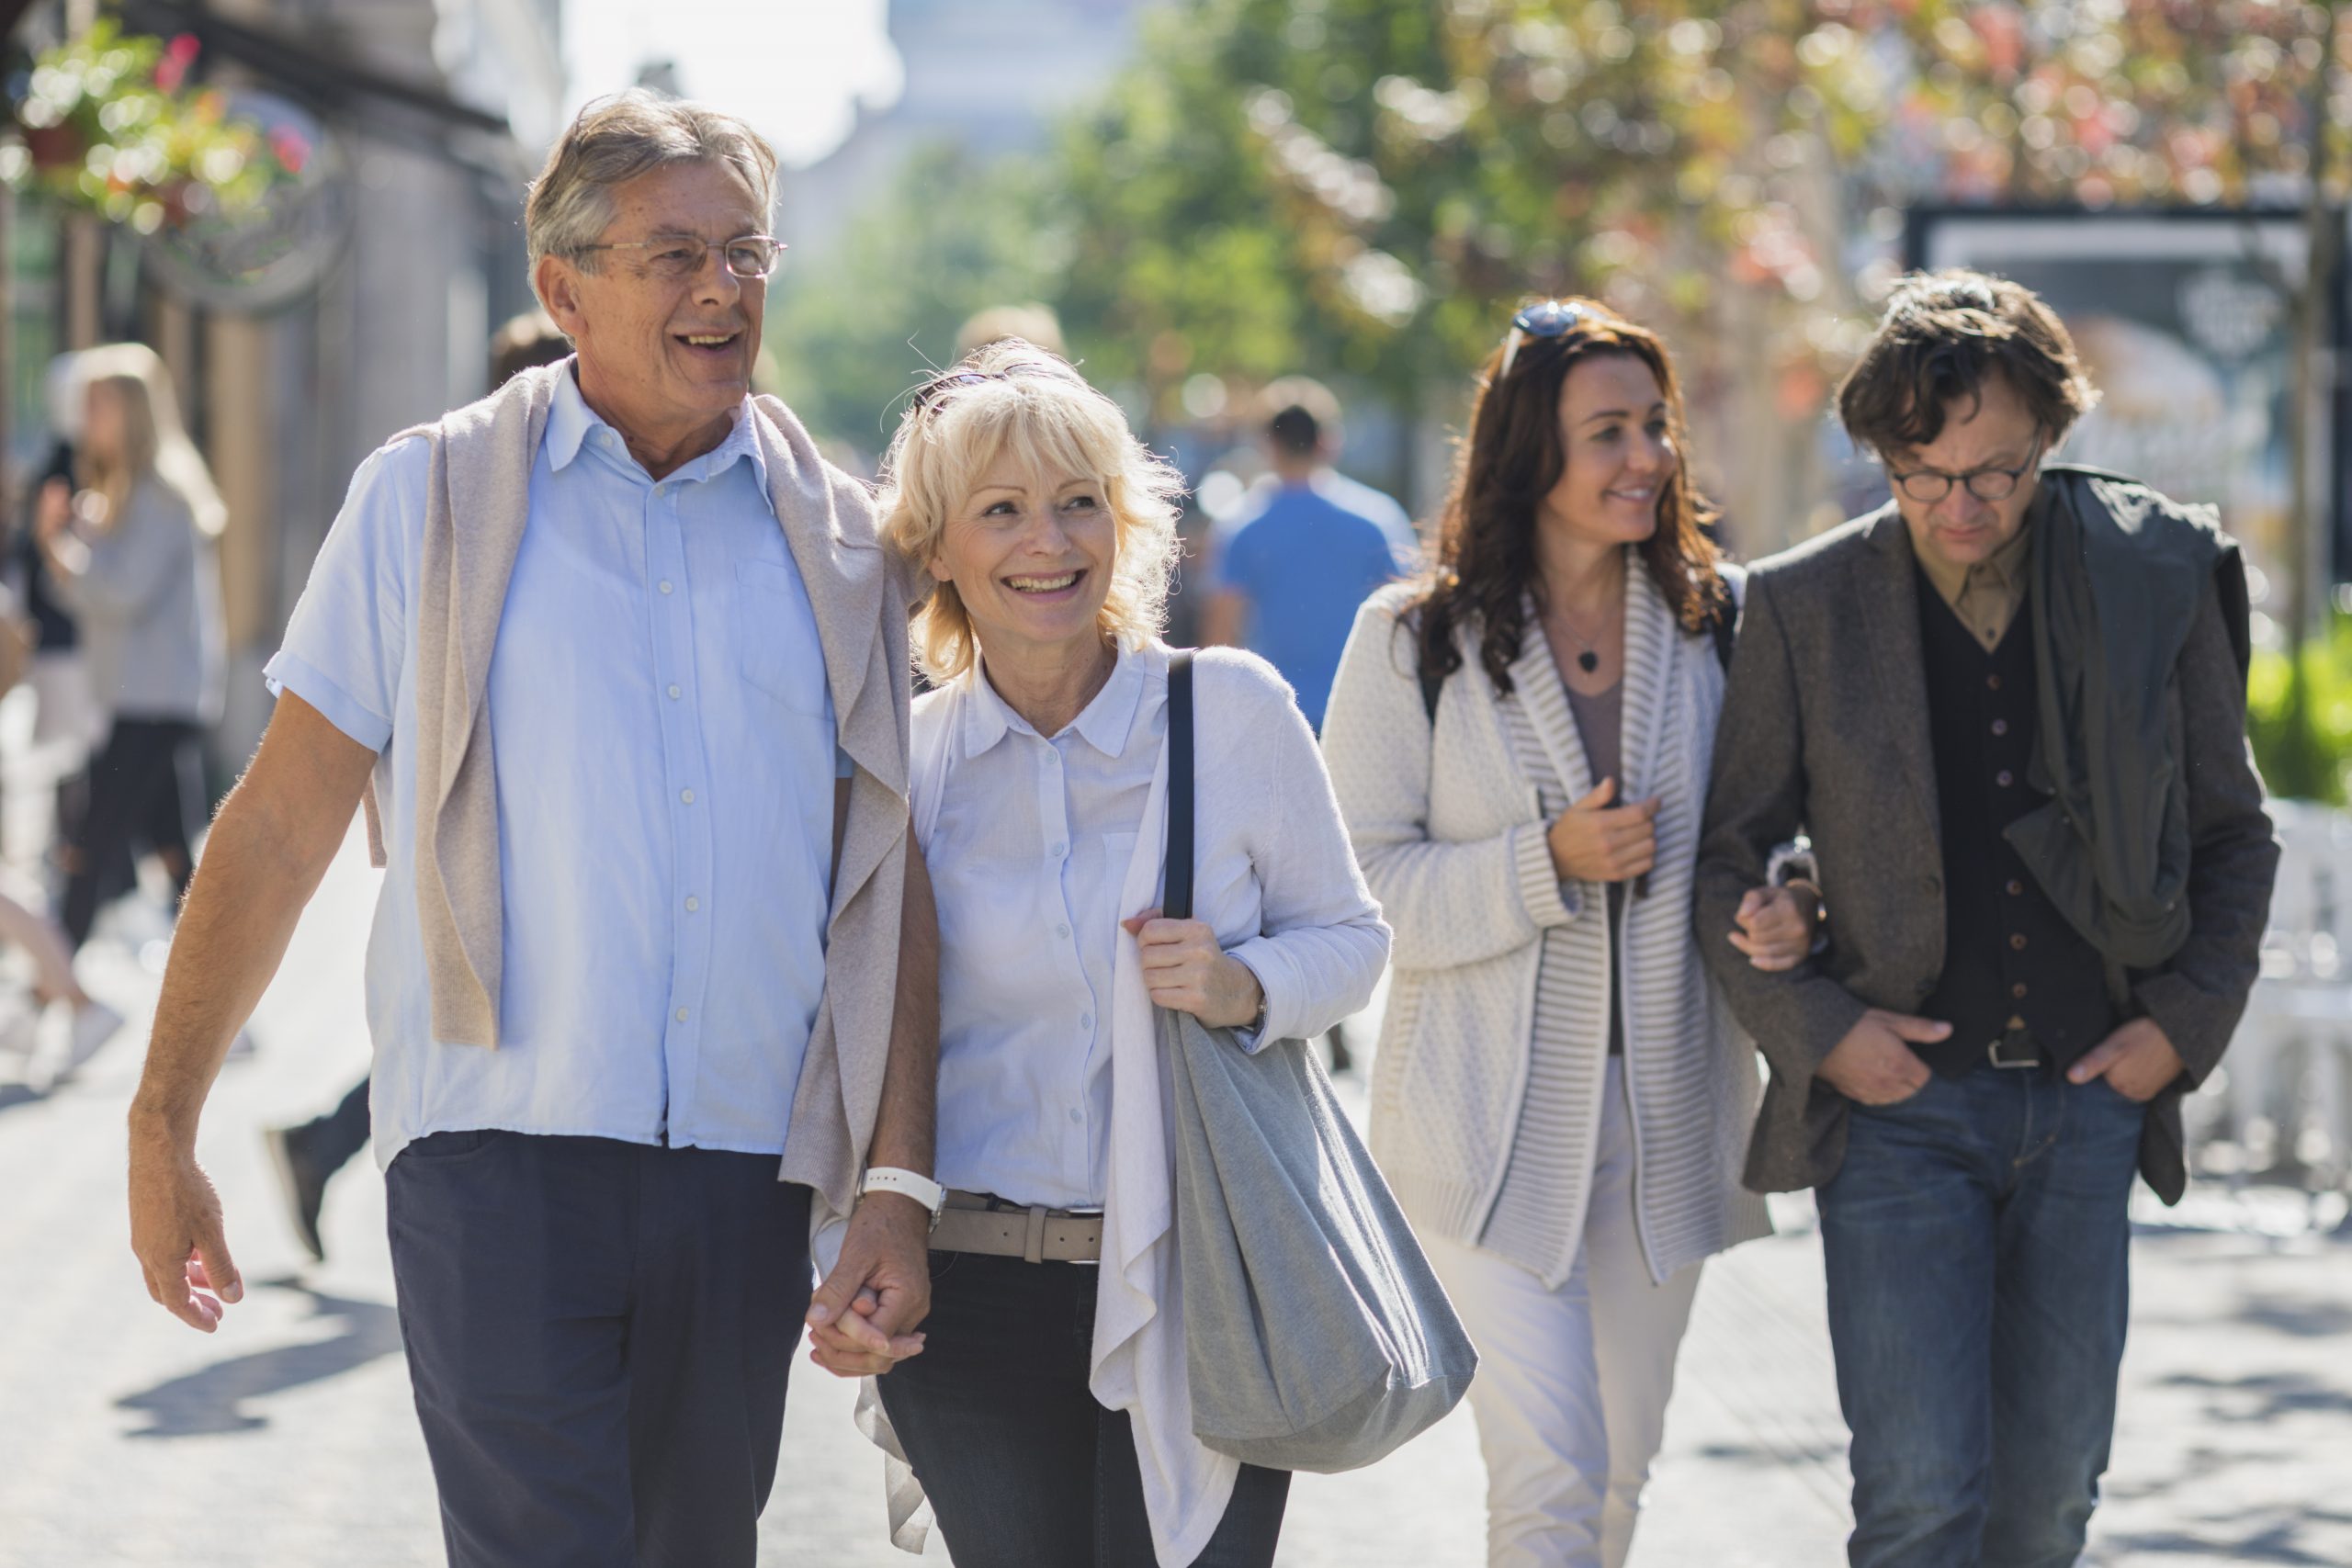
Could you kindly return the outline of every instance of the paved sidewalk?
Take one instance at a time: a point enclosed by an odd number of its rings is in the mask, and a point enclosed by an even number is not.
[[[76,1083],[51,1094],[0,1079],[0,1253],[16,1266],[0,1309],[0,1568],[424,1568],[440,1561],[430,1483],[408,1397],[384,1249],[381,1180],[363,1163],[332,1189],[325,1225],[333,1262],[309,1268],[281,1220],[255,1128],[327,1107],[365,1067],[358,975],[375,881],[355,840],[337,863],[254,1022],[261,1055],[229,1067],[206,1122],[201,1153],[220,1185],[250,1298],[211,1338],[183,1329],[145,1299],[124,1242],[120,1138],[155,977],[124,953],[93,954],[91,984],[135,1021]],[[2136,1247],[2136,1305],[2120,1433],[2093,1562],[2352,1564],[2352,1242],[2315,1235],[2298,1203],[2199,1189],[2182,1222],[2145,1225]],[[1845,1452],[1822,1324],[1819,1257],[1801,1202],[1786,1207],[1787,1231],[1712,1265],[1700,1293],[1634,1568],[1813,1568],[1842,1559]],[[1298,1478],[1280,1562],[1287,1568],[1447,1568],[1481,1560],[1482,1479],[1473,1423],[1460,1413],[1381,1467],[1349,1476]],[[891,1568],[908,1559],[884,1542],[879,1458],[848,1425],[852,1390],[803,1363],[796,1377],[777,1495],[764,1522],[763,1562]]]

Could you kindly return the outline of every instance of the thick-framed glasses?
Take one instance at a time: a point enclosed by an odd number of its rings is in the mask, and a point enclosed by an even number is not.
[[[1568,301],[1544,300],[1526,306],[1514,315],[1498,378],[1509,377],[1521,346],[1531,339],[1551,340],[1564,337],[1579,329],[1590,316],[1584,307]]]
[[[1926,468],[1901,475],[1888,469],[1890,481],[1907,498],[1923,504],[1934,504],[1946,499],[1955,484],[1963,486],[1971,496],[1982,502],[1996,502],[2013,496],[2024,476],[2037,470],[2043,446],[2038,442],[2031,456],[2020,466],[2014,468],[1983,467],[1956,475]]]
[[[770,235],[745,235],[721,242],[707,242],[687,236],[671,236],[641,241],[597,243],[575,247],[573,254],[605,251],[638,250],[646,252],[646,272],[664,281],[681,281],[701,274],[705,253],[718,253],[726,270],[744,280],[764,279],[773,273],[786,244]]]

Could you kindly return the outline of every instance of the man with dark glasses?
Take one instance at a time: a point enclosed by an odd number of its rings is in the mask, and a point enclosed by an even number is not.
[[[1775,843],[1809,833],[1830,919],[1826,948],[1798,971],[1767,975],[1711,942],[1716,975],[1771,1067],[1747,1178],[1757,1189],[1816,1190],[1841,1404],[1851,1429],[1857,1568],[2061,1568],[2079,1556],[2109,1455],[2127,1314],[2128,1198],[2135,1170],[2169,1203],[2185,1186],[2180,1103],[2217,1066],[2253,984],[2277,852],[2244,732],[2248,610],[2243,566],[2209,508],[2182,506],[2123,477],[2042,461],[2097,398],[2055,314],[2017,284],[1963,271],[1906,278],[1838,395],[1846,429],[1883,462],[1893,495],[1879,511],[1754,568],[1726,697],[1700,865],[1700,931],[1723,931]]]

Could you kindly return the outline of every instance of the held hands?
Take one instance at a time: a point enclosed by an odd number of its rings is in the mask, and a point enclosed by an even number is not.
[[[1657,797],[1620,807],[1610,805],[1617,796],[1617,780],[1608,777],[1550,825],[1546,834],[1552,859],[1561,881],[1627,882],[1649,871],[1656,861],[1656,818],[1661,801]]]
[[[2132,1101],[2146,1102],[2166,1089],[2182,1071],[2184,1064],[2162,1028],[2150,1019],[2143,1018],[2125,1022],[2068,1069],[2068,1081],[2079,1085],[2103,1076],[2112,1089]]]
[[[129,1188],[131,1246],[151,1297],[185,1324],[209,1334],[217,1328],[228,1305],[243,1300],[242,1280],[226,1248],[220,1203],[213,1185],[191,1155],[164,1138],[134,1135],[131,1150]]]
[[[855,1205],[837,1263],[812,1296],[806,1320],[811,1330],[811,1361],[842,1378],[886,1374],[899,1362],[922,1352],[925,1336],[913,1330],[927,1315],[930,1303],[929,1245],[930,1215],[921,1203],[900,1193],[877,1191],[862,1196]]]
[[[1925,1086],[1932,1073],[1907,1043],[1933,1043],[1950,1035],[1951,1024],[1875,1009],[1868,1010],[1815,1070],[1815,1076],[1849,1099],[1865,1105],[1884,1106],[1907,1099]]]
[[[1798,881],[1780,886],[1759,886],[1747,892],[1735,916],[1737,928],[1727,936],[1731,945],[1750,958],[1753,967],[1762,972],[1780,973],[1793,969],[1810,954],[1820,908],[1819,893],[1808,883]]]
[[[1167,920],[1157,906],[1122,922],[1123,928],[1137,939],[1146,985],[1154,1005],[1191,1014],[1211,1028],[1239,1028],[1253,1022],[1264,1003],[1261,982],[1248,965],[1224,953],[1211,927],[1202,920]]]

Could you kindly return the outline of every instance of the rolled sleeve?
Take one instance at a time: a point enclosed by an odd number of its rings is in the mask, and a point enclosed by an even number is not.
[[[1540,931],[1568,924],[1580,910],[1580,890],[1563,886],[1548,845],[1548,824],[1538,822],[1522,825],[1511,831],[1511,851],[1521,901],[1526,914]]]
[[[408,588],[413,555],[422,545],[424,478],[430,449],[423,440],[409,440],[380,449],[359,467],[342,509],[317,556],[279,648],[263,672],[273,695],[290,690],[357,743],[381,752],[392,739],[407,639]]]
[[[281,649],[266,665],[263,676],[273,696],[290,692],[317,711],[345,735],[368,749],[380,753],[390,742],[393,726],[390,716],[375,711],[315,666],[288,649]]]

